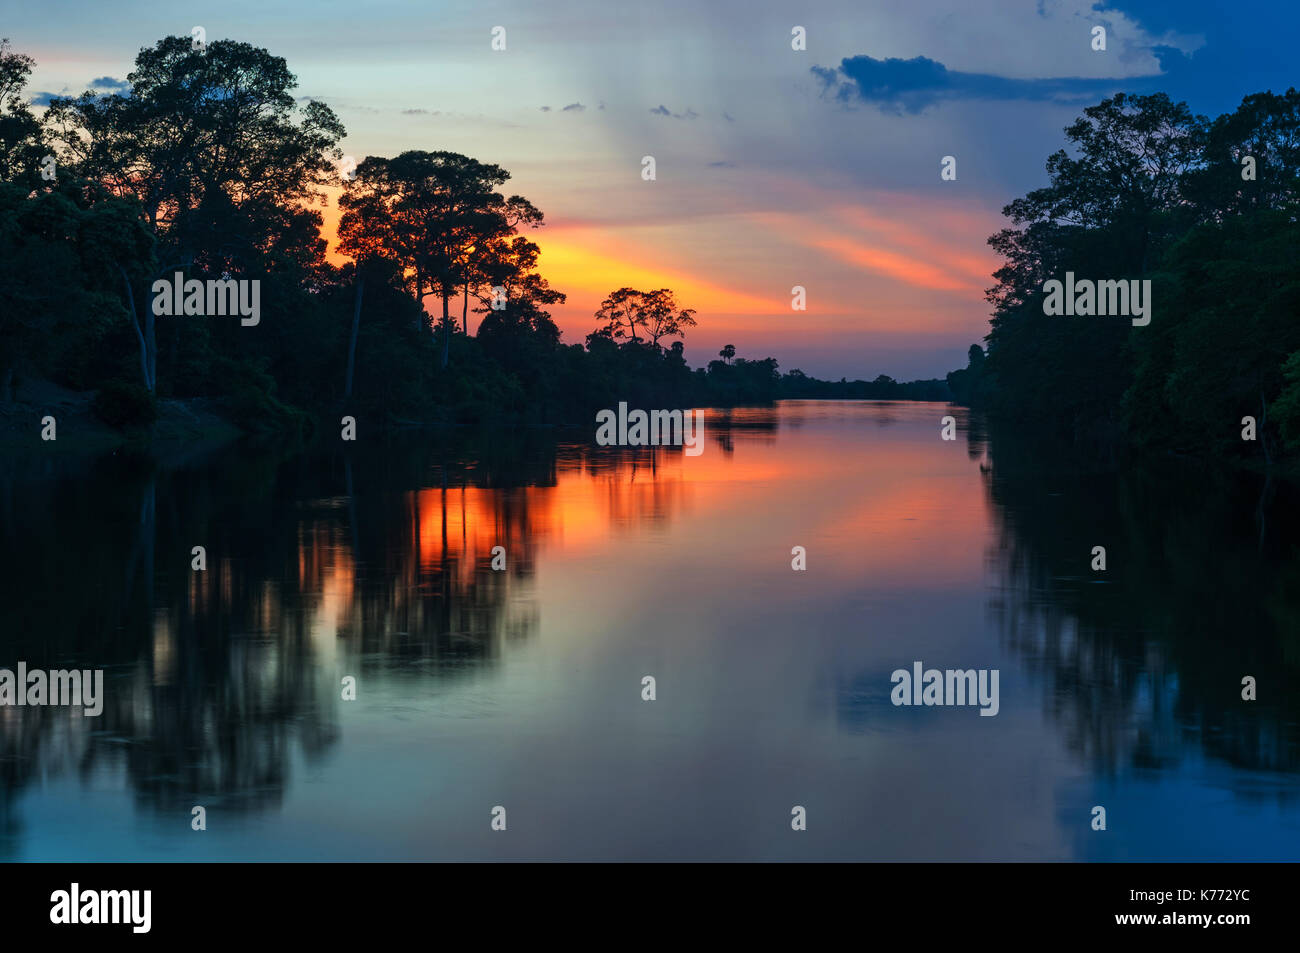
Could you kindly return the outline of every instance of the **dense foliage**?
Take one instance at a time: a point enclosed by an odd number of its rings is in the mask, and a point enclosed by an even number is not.
[[[986,350],[974,345],[969,366],[948,376],[955,397],[1015,422],[1086,440],[1175,452],[1270,460],[1300,446],[1300,262],[1300,92],[1249,95],[1235,112],[1208,121],[1162,95],[1107,98],[1065,130],[1073,150],[1057,152],[1048,159],[1049,185],[1011,203],[1004,211],[1014,224],[989,240],[1006,260],[988,297],[994,308]],[[1152,283],[1151,323],[1135,327],[1127,317],[1044,315],[1044,283],[1069,271],[1089,279],[1149,279]],[[1255,418],[1257,439],[1243,439],[1244,417]]]

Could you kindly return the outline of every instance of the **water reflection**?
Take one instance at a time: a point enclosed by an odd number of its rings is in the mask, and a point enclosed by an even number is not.
[[[350,456],[281,458],[260,448],[220,453],[170,469],[138,455],[117,454],[91,463],[9,461],[0,479],[4,545],[0,565],[10,595],[0,606],[8,667],[25,660],[30,668],[103,667],[108,687],[105,709],[98,719],[55,708],[0,708],[0,775],[4,850],[12,854],[22,829],[13,805],[29,783],[74,771],[88,784],[101,768],[122,771],[139,805],[160,813],[188,813],[192,804],[255,812],[278,804],[289,781],[288,754],[295,745],[311,763],[337,743],[341,674],[453,679],[496,663],[509,645],[532,637],[539,619],[528,593],[539,555],[551,542],[601,535],[609,528],[670,520],[686,493],[678,451],[620,451],[533,440]],[[504,547],[506,571],[491,570],[493,548]],[[194,546],[205,547],[206,571],[193,571]]]
[[[1175,465],[1090,469],[1080,461],[1044,461],[1042,452],[1009,433],[999,433],[991,440],[989,493],[998,513],[997,532],[989,550],[1002,584],[991,608],[1001,635],[1040,681],[1048,713],[1060,725],[1069,748],[1097,772],[1173,769],[1194,750],[1246,771],[1295,772],[1300,769],[1300,698],[1291,690],[1300,658],[1300,521],[1295,488],[1253,477]],[[1248,675],[1258,679],[1258,701],[1243,702],[1241,679]],[[1092,547],[1105,546],[1108,566],[1105,573],[1091,571]],[[1257,791],[1256,779],[1240,773],[1239,794]],[[1277,797],[1295,798],[1295,787],[1278,787]]]
[[[519,788],[546,815],[498,856],[935,858],[1101,856],[1060,814],[1101,784],[1120,805],[1150,776],[1205,787],[1203,759],[1224,766],[1212,782],[1283,812],[1236,829],[1249,839],[1283,816],[1296,851],[1300,703],[1291,691],[1300,661],[1300,519],[1293,486],[1195,469],[1096,466],[1023,441],[955,408],[909,403],[789,402],[780,407],[709,413],[705,454],[691,459],[674,449],[615,450],[538,433],[403,442],[361,451],[290,455],[248,445],[169,465],[122,452],[89,464],[53,459],[0,460],[0,628],[5,666],[105,668],[107,702],[98,720],[60,709],[0,708],[0,850],[13,859],[56,855],[55,806],[87,796],[109,845],[76,856],[157,856],[161,849],[132,829],[131,815],[183,857],[198,849],[163,830],[187,829],[191,805],[280,823],[226,836],[232,857],[248,856],[273,837],[289,856],[320,856],[320,831],[356,822],[378,857],[497,856],[469,835],[436,830],[420,804],[437,787],[448,812],[479,810],[469,791]],[[1003,669],[1004,714],[965,721],[889,705],[889,671],[914,659]],[[806,798],[836,822],[795,845],[751,817],[754,803]],[[626,708],[622,687],[659,672],[670,703]],[[1042,757],[1056,788],[1024,788],[1025,762]],[[965,446],[937,439],[943,413],[959,416]],[[362,693],[353,717],[339,695],[342,676],[355,675]],[[1149,857],[1195,849],[1155,833]],[[951,774],[988,774],[954,801]],[[808,546],[809,572],[790,572],[790,546]],[[578,822],[593,832],[580,849],[559,834]],[[1259,701],[1240,701],[1242,675],[1258,678]],[[1107,547],[1107,573],[1088,569],[1094,545]],[[207,571],[191,570],[192,547],[206,547]],[[867,825],[863,802],[893,824]],[[130,811],[111,801],[113,790],[130,794]]]

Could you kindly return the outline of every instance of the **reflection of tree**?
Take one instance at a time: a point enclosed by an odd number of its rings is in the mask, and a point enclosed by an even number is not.
[[[293,540],[293,514],[259,524],[241,520],[238,505],[266,495],[234,477],[252,461],[242,458],[192,470],[167,470],[119,455],[35,482],[19,472],[0,475],[0,494],[22,497],[25,506],[4,508],[0,572],[24,597],[0,604],[0,630],[6,635],[0,663],[11,668],[21,659],[32,668],[104,669],[104,710],[96,719],[66,708],[0,708],[7,729],[0,738],[5,814],[12,818],[12,798],[32,780],[74,768],[84,779],[121,770],[143,805],[173,813],[183,825],[193,804],[241,811],[279,800],[287,774],[287,755],[295,740],[309,760],[327,749],[335,734],[332,686],[322,683],[302,626],[299,595],[274,582],[286,576],[265,569]],[[190,571],[191,545],[206,545],[210,560],[206,574]],[[252,472],[273,475],[276,470],[254,466]]]
[[[542,547],[579,532],[600,533],[668,519],[684,505],[681,449],[624,450],[556,445],[550,438],[493,436],[471,444],[405,446],[360,454],[284,458],[266,449],[231,451],[175,469],[119,454],[91,464],[5,464],[0,479],[0,574],[16,597],[0,601],[0,667],[106,669],[104,714],[92,720],[62,708],[0,708],[0,853],[13,850],[21,830],[13,801],[32,779],[76,770],[85,779],[121,771],[141,804],[187,824],[192,805],[249,812],[277,804],[289,782],[291,757],[324,758],[337,740],[341,675],[456,679],[494,664],[512,644],[535,635],[539,621],[528,591]],[[191,548],[206,546],[207,571],[191,571]],[[492,549],[506,550],[506,571],[491,570]]]
[[[1031,449],[1015,436],[992,427],[990,449],[995,465],[988,484],[999,532],[990,557],[1001,577],[1001,594],[990,607],[1008,641],[1043,680],[1047,708],[1079,755],[1105,771],[1175,764],[1195,749],[1241,768],[1289,772],[1300,769],[1300,700],[1285,688],[1297,678],[1296,621],[1300,616],[1300,552],[1295,490],[1279,491],[1271,507],[1269,539],[1262,545],[1257,530],[1258,481],[1199,469],[1192,473],[1177,465],[1091,472],[1035,440]],[[1260,686],[1258,702],[1241,700],[1241,678],[1254,675]],[[1094,573],[1090,567],[1092,546],[1106,547],[1108,571]]]
[[[734,408],[722,408],[706,411],[706,434],[725,454],[732,455],[737,442],[775,445],[779,416],[771,407],[738,407]]]

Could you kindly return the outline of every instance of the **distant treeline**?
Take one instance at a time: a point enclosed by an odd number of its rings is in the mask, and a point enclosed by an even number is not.
[[[779,393],[782,398],[904,400],[945,402],[954,399],[947,380],[936,379],[899,382],[885,375],[881,375],[871,381],[855,380],[825,381],[806,376],[802,371],[795,369],[782,377]]]
[[[1281,95],[1266,92],[1248,96],[1235,111],[1209,121],[1163,95],[1107,98],[1065,130],[1071,147],[1048,157],[1049,185],[1012,202],[1003,212],[1015,224],[989,239],[1005,261],[988,296],[994,309],[986,349],[973,345],[967,368],[947,375],[955,398],[1026,427],[1053,431],[1079,441],[1187,454],[1204,454],[1270,463],[1300,447],[1300,92],[1292,89]],[[1150,324],[1136,327],[1127,316],[1045,315],[1045,282],[1064,279],[1068,271],[1088,281],[1151,280]]]
[[[0,42],[0,401],[12,401],[23,379],[47,379],[78,391],[96,391],[94,411],[112,427],[147,428],[156,418],[160,399],[207,398],[245,429],[281,432],[344,413],[366,415],[369,427],[433,423],[590,423],[592,410],[629,404],[664,408],[765,402],[788,396],[943,398],[940,382],[819,382],[796,371],[781,377],[776,360],[736,358],[731,344],[703,368],[687,366],[683,338],[696,324],[694,309],[680,307],[669,289],[616,288],[602,303],[584,343],[565,343],[547,308],[566,300],[537,270],[540,249],[525,233],[544,224],[543,214],[524,197],[502,193],[508,171],[455,153],[414,151],[344,163],[342,125],[325,103],[295,98],[296,81],[283,59],[244,43],[221,40],[196,50],[189,37],[169,37],[139,52],[125,93],[54,97],[39,119],[22,94],[35,61]],[[196,301],[190,313],[175,314],[180,284],[257,281],[258,314],[245,320]],[[320,208],[328,185],[341,188],[339,249],[353,260],[340,268],[327,260]]]

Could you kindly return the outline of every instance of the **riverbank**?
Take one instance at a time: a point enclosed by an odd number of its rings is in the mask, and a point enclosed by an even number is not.
[[[14,400],[0,402],[0,454],[13,455],[35,450],[66,456],[95,455],[125,447],[147,448],[153,455],[164,458],[180,458],[230,442],[242,436],[244,432],[222,414],[216,401],[208,399],[159,400],[157,420],[149,430],[119,430],[102,421],[93,410],[95,392],[71,390],[46,380],[26,380],[17,387]],[[42,433],[51,433],[47,418],[53,418],[53,439],[43,439]]]

